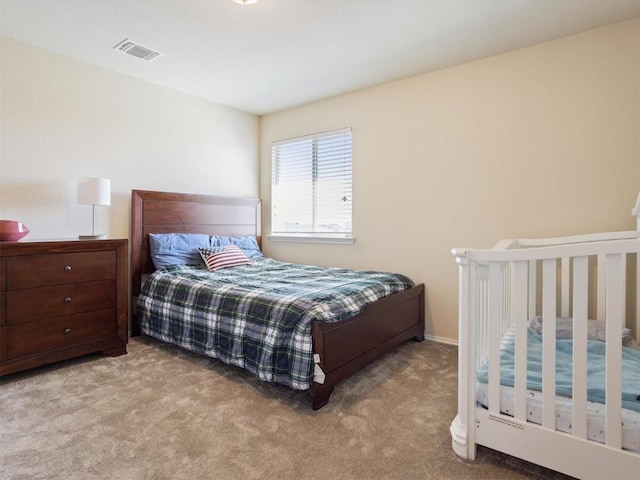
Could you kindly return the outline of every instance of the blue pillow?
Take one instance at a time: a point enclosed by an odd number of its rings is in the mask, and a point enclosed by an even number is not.
[[[255,258],[262,257],[263,255],[259,247],[255,236],[234,237],[224,236],[216,236],[211,236],[211,247],[220,247],[230,245],[234,245],[240,248],[245,255],[249,258]]]
[[[149,233],[150,252],[155,268],[158,269],[173,265],[181,264],[198,265],[203,263],[199,252],[199,248],[206,248],[210,246],[210,237],[205,234],[177,233],[159,234]]]

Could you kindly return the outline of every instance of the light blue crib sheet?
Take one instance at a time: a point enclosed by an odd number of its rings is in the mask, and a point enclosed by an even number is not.
[[[640,351],[626,347],[622,347],[623,370],[622,375],[622,408],[640,412]],[[591,402],[605,403],[605,360],[606,342],[589,340],[587,348],[588,362],[587,397]],[[572,358],[573,340],[556,340],[556,394],[567,397],[572,397]],[[528,327],[528,376],[527,381],[529,389],[542,391],[542,336],[532,329]],[[503,342],[501,350],[501,385],[514,387],[514,351],[515,335],[509,335]],[[488,383],[488,364],[484,364],[476,376],[481,383]]]

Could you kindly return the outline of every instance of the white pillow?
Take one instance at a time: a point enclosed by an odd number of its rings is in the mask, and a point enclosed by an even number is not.
[[[606,341],[606,321],[588,319],[588,340]],[[559,317],[556,320],[556,339],[573,339],[573,334],[572,330],[573,318]],[[535,330],[538,334],[542,334],[542,316],[536,316],[530,323],[530,327]],[[622,344],[626,346],[633,340],[630,329],[623,327],[622,336]]]

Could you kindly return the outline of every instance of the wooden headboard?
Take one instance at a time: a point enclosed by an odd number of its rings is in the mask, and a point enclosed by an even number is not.
[[[152,273],[154,269],[150,254],[148,233],[201,233],[211,235],[242,236],[255,235],[260,246],[261,244],[261,201],[256,198],[218,196],[137,190],[132,190],[131,207],[131,269],[132,313],[135,313],[135,301],[141,289],[142,274]],[[132,335],[139,334],[136,318],[132,314]]]

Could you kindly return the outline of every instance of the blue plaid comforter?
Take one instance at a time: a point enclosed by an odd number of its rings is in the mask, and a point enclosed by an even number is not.
[[[250,265],[233,267],[211,272],[202,267],[178,265],[156,271],[146,281],[137,302],[138,316],[141,329],[145,334],[192,351],[244,368],[262,380],[283,384],[298,390],[309,389],[313,382],[313,359],[311,325],[313,321],[336,322],[356,315],[370,303],[389,295],[413,287],[415,283],[404,275],[293,264],[259,257]]]

